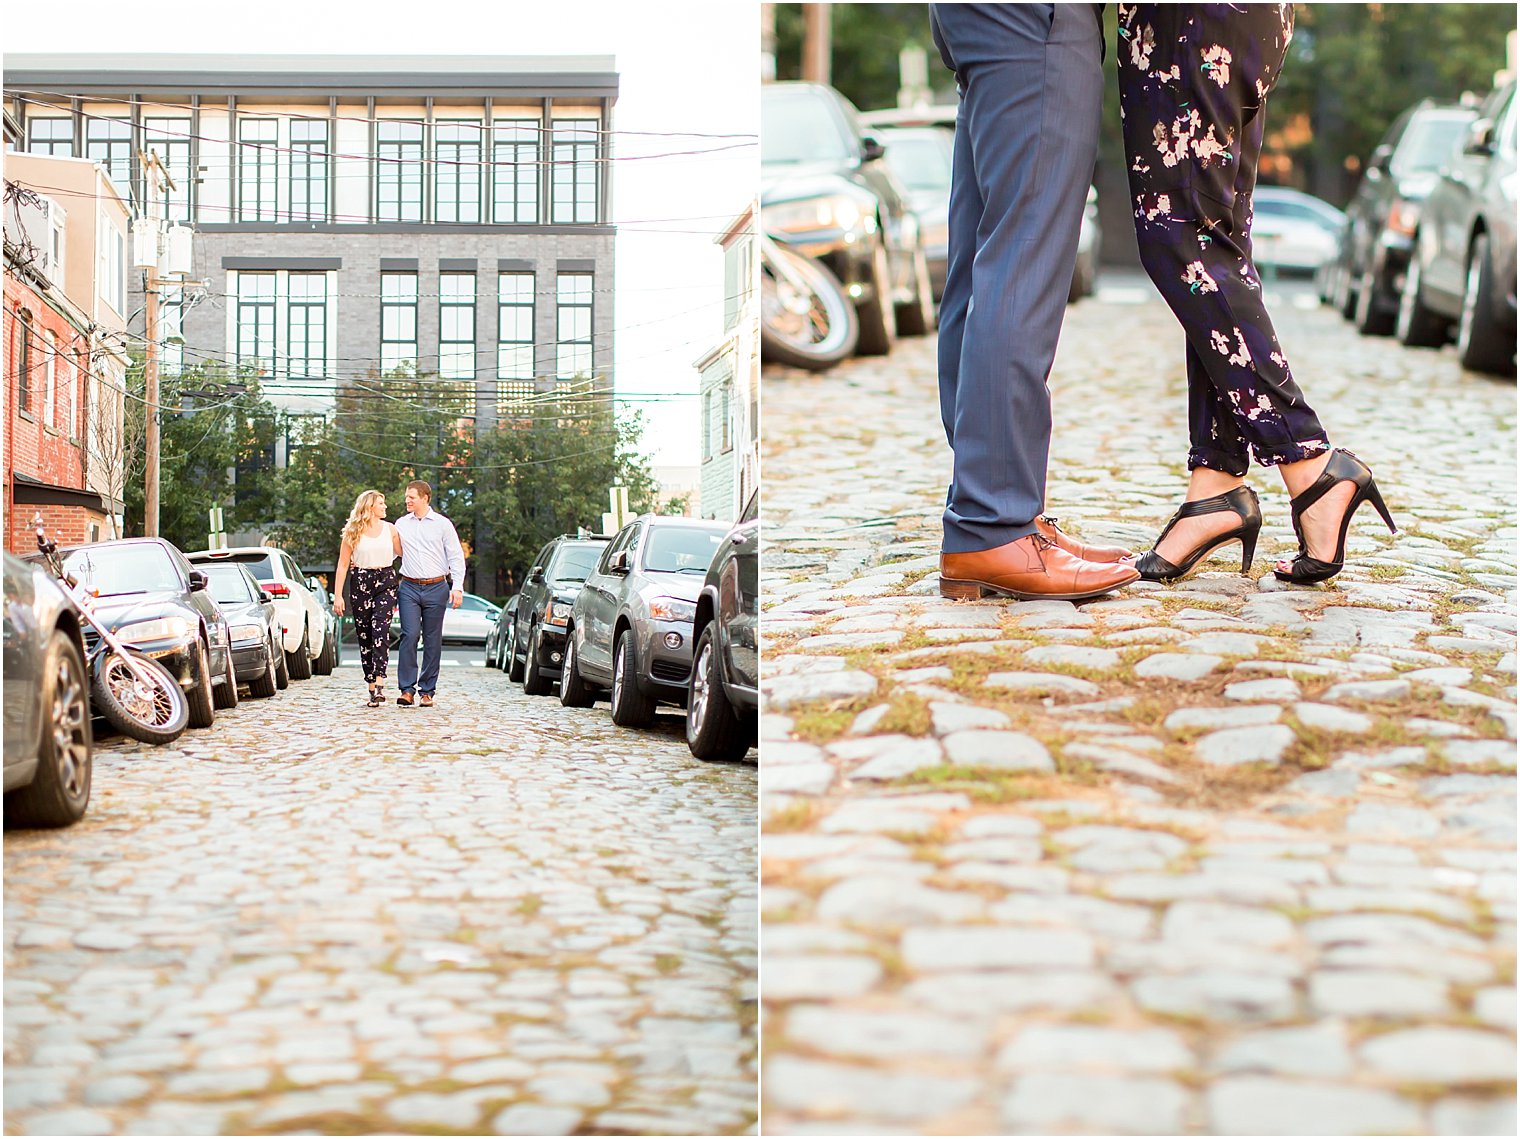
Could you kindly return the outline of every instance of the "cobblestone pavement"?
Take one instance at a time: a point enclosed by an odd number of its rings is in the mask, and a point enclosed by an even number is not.
[[[663,715],[652,732],[613,728],[604,702],[585,711],[530,697],[485,668],[445,668],[436,709],[364,708],[358,671],[348,668],[218,715],[217,725],[159,750],[116,739],[97,748],[94,797],[88,817],[70,830],[5,835],[5,1115],[8,1134],[417,1133],[433,1134],[734,1133],[755,1123],[756,766],[699,763],[687,752],[679,718]]]
[[[1299,379],[1333,436],[1371,462],[1403,532],[1392,538],[1368,509],[1355,524],[1351,567],[1327,588],[1280,589],[1269,568],[1294,546],[1280,480],[1253,469],[1268,522],[1251,579],[1221,562],[1177,586],[1135,585],[1093,604],[941,601],[935,574],[948,456],[937,415],[933,340],[905,341],[888,361],[858,360],[820,377],[776,370],[765,373],[766,714],[762,722],[763,1114],[767,1133],[918,1133],[1515,1134],[1515,385],[1461,372],[1453,357],[1362,338],[1297,287],[1274,291],[1274,314]],[[1075,534],[1144,550],[1181,498],[1186,441],[1181,332],[1145,282],[1119,279],[1069,312],[1053,384],[1056,421],[1047,507]]]

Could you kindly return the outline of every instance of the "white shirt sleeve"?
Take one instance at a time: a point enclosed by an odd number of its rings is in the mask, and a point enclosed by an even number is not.
[[[451,521],[446,521],[445,552],[448,563],[448,570],[452,577],[452,589],[463,590],[463,585],[465,570],[465,561],[461,543],[454,525]]]

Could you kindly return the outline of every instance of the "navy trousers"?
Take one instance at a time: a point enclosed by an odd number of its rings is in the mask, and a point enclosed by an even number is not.
[[[934,40],[960,89],[949,212],[949,261],[940,315],[939,368],[941,414],[954,459],[944,519],[944,551],[969,552],[994,548],[1036,531],[1034,521],[1043,509],[1051,427],[1048,383],[1074,270],[1082,213],[1095,166],[1103,84],[1101,4],[970,4],[948,3],[929,7]]]
[[[401,640],[398,652],[398,678],[400,691],[431,695],[435,693],[441,658],[442,626],[449,599],[449,583],[445,580],[422,586],[402,579],[398,589]],[[420,676],[418,671],[417,648],[419,631],[422,643],[422,658]]]

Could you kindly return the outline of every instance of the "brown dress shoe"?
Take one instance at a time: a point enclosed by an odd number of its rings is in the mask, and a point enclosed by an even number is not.
[[[1096,597],[1139,579],[1139,573],[1131,564],[1103,563],[1081,560],[1038,532],[988,551],[941,554],[940,594],[948,598],[965,599],[1002,595],[1022,600],[1047,599],[1080,600]]]
[[[1134,556],[1133,552],[1123,548],[1087,545],[1064,533],[1057,525],[1058,518],[1047,515],[1041,515],[1035,521],[1040,533],[1074,556],[1088,562],[1110,563],[1117,562]]]

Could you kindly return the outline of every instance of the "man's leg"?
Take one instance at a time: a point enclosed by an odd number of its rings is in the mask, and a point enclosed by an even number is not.
[[[398,602],[401,630],[401,640],[398,652],[398,678],[400,691],[404,693],[414,693],[418,679],[417,648],[418,636],[422,626],[422,613],[419,595],[425,587],[419,587],[408,581],[401,581],[398,590]]]
[[[958,174],[968,150],[981,203],[953,402],[954,475],[944,520],[946,553],[990,550],[1034,532],[1043,504],[1051,420],[1047,382],[1065,310],[1087,190],[1095,163],[1102,89],[1100,24],[1094,6],[1085,4],[944,4],[935,8],[938,30],[954,58],[963,95],[957,132]]]
[[[442,628],[449,597],[448,582],[439,582],[432,585],[421,587],[422,663],[417,683],[419,695],[434,695],[440,669]]]

